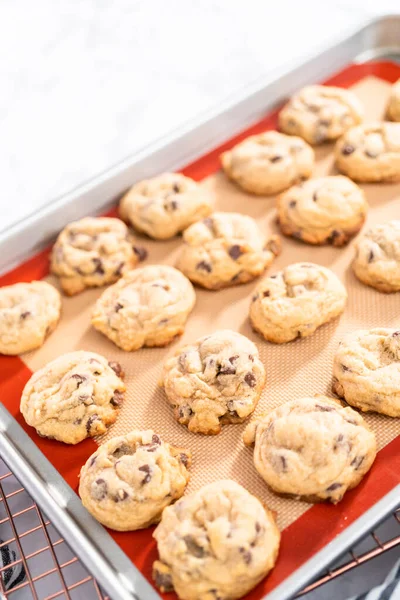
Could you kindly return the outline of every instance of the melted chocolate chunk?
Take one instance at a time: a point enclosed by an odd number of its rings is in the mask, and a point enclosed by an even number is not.
[[[259,522],[256,522],[255,525],[255,529],[257,533],[260,533],[261,529],[261,526]]]
[[[183,420],[188,420],[189,418],[193,413],[193,412],[189,406],[186,405],[184,406],[179,407],[178,412],[178,419]]]
[[[114,497],[113,498],[114,502],[118,503],[119,502],[126,500],[129,496],[129,494],[124,490],[119,490],[118,495]]]
[[[95,464],[97,457],[98,456],[95,456],[91,458],[89,465],[89,467],[91,467]]]
[[[31,315],[31,312],[30,311],[26,311],[22,313],[21,312],[20,318],[21,320],[25,320],[27,317]]]
[[[312,198],[314,202],[317,202],[317,192],[314,192]]]
[[[351,369],[345,365],[343,364],[342,363],[341,367],[344,372],[351,372]]]
[[[333,407],[328,406],[324,405],[316,404],[315,407],[317,410],[325,412],[330,412],[335,411],[335,408]]]
[[[151,479],[152,478],[150,466],[148,464],[142,465],[144,466],[139,467],[139,471],[145,473],[145,476],[143,480],[142,479],[142,484],[147,484]]]
[[[183,539],[187,547],[187,551],[191,554],[197,558],[202,558],[205,554],[205,550],[199,545],[197,543],[194,538],[190,535],[187,535],[183,537]]]
[[[265,290],[263,293],[263,297],[268,297],[270,296],[270,292],[269,290]]]
[[[233,260],[237,260],[243,253],[240,246],[238,245],[234,245],[229,248],[228,253]]]
[[[275,155],[277,156],[274,156],[269,159],[271,163],[275,163],[278,162],[283,159],[283,157],[279,155]]]
[[[123,308],[124,308],[122,304],[118,303],[116,303],[114,307],[114,310],[116,313]]]
[[[230,357],[228,358],[230,359],[228,359],[231,364],[233,364],[233,362],[235,362],[239,357],[239,355],[234,355]]]
[[[256,295],[253,295],[252,300],[252,302],[256,301],[258,298],[258,294],[254,294]]]
[[[232,366],[227,365],[225,366],[221,366],[219,370],[218,375],[232,375],[236,374],[236,368]]]
[[[179,193],[180,192],[180,188],[179,184],[175,183],[174,183],[172,188],[175,193]]]
[[[249,360],[252,362],[254,362],[254,356],[250,354],[251,355],[248,355]]]
[[[246,564],[250,564],[250,563],[252,559],[252,555],[250,551],[245,549],[244,547],[241,547],[240,546],[239,551],[242,555],[243,559]]]
[[[196,266],[196,269],[205,271],[209,273],[212,271],[212,266],[210,263],[203,260],[204,261],[200,261]]]
[[[327,239],[327,242],[330,243],[334,243],[334,241],[336,238],[340,236],[340,232],[336,230],[333,230],[331,234]]]
[[[301,231],[296,231],[292,233],[292,237],[293,237],[300,240],[302,239],[302,235]],[[273,277],[277,277],[275,276],[270,276]]]
[[[350,464],[355,470],[358,470],[361,465],[365,459],[365,456],[356,456],[352,461]]]
[[[118,266],[114,272],[114,275],[118,277],[120,277],[122,274],[123,267],[125,266],[125,262],[121,262]]]
[[[282,455],[280,455],[279,458],[281,462],[282,471],[285,472],[287,472],[287,462],[286,458]]]
[[[172,582],[172,577],[170,573],[162,572],[155,569],[153,571],[153,576],[155,584],[162,592],[172,592],[174,589]]]
[[[110,404],[113,406],[117,407],[121,405],[123,401],[123,393],[118,391],[119,390],[115,390],[114,393],[113,397],[110,400]]]
[[[374,254],[373,250],[370,250],[368,257],[368,263],[372,262],[374,258]]]
[[[145,249],[146,248],[133,246],[133,250],[134,252],[138,258],[139,262],[140,262],[144,261],[147,257],[148,255],[148,251]]]
[[[256,378],[254,374],[250,372],[247,372],[243,380],[252,388],[256,386]]]
[[[326,489],[327,492],[335,491],[335,490],[340,488],[344,484],[338,483],[333,483],[327,488]]]
[[[108,491],[108,487],[106,482],[104,479],[100,478],[94,482],[95,484],[96,485],[92,486],[91,494],[95,499],[99,501],[103,500],[106,496]]]
[[[351,154],[355,151],[355,148],[352,146],[348,144],[346,144],[342,149],[341,151],[343,155],[347,156]]]
[[[116,361],[109,361],[108,363],[109,367],[113,370],[118,377],[123,378],[124,376],[124,372],[120,364]]]
[[[297,202],[296,200],[291,200],[289,204],[290,209],[291,208],[294,208],[296,206]]]
[[[188,468],[189,460],[189,456],[184,453],[180,453],[179,456],[179,461],[187,468]]]
[[[89,436],[90,434],[91,436],[91,429],[94,422],[99,419],[98,415],[96,414],[92,414],[88,419],[86,423],[86,430]]]
[[[87,379],[85,376],[77,374],[73,374],[72,376],[71,374],[71,378],[76,380],[77,382],[77,388],[79,388],[82,383]]]
[[[153,434],[152,439],[152,441],[154,444],[161,445],[161,439],[157,434]]]
[[[122,457],[122,456],[131,455],[135,454],[136,450],[135,447],[129,445],[125,443],[123,444],[117,448],[116,448],[112,454],[113,457],[118,459]]]
[[[87,394],[83,394],[78,396],[79,401],[80,401],[88,405],[93,404],[92,398]],[[89,400],[90,398],[90,402],[86,402]]]
[[[103,264],[100,258],[93,258],[92,261],[94,263],[95,267],[94,273],[101,275],[103,275],[105,274],[105,270],[104,269]]]

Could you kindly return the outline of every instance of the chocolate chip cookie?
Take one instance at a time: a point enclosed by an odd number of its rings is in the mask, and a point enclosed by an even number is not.
[[[159,521],[164,508],[182,496],[189,479],[189,468],[192,456],[188,450],[172,447],[151,430],[146,431],[133,431],[123,436],[115,437],[104,443],[88,460],[81,470],[79,492],[83,504],[92,515],[105,526],[118,531],[130,531],[145,528]]]
[[[0,354],[15,355],[30,351],[42,346],[46,338],[55,328],[59,320],[61,309],[61,300],[60,295],[56,289],[48,283],[40,281],[35,281],[28,283],[19,283],[0,288]]]
[[[400,78],[392,86],[387,108],[387,118],[392,121],[400,121]]]
[[[77,444],[86,438],[104,434],[108,426],[115,422],[119,408],[122,403],[125,386],[122,380],[123,371],[120,365],[92,352],[77,351],[61,355],[33,374],[27,383],[22,393],[20,410],[28,425],[34,427],[39,435],[69,444]]]
[[[385,328],[375,328],[368,330],[360,330],[350,333],[341,341],[335,356],[333,373],[334,377],[333,390],[338,396],[343,398],[350,404],[365,412],[373,411],[393,417],[400,417],[400,330]]]
[[[168,401],[174,408],[175,417],[179,423],[186,425],[191,432],[209,435],[219,433],[222,425],[232,423],[241,423],[254,411],[265,383],[265,370],[260,360],[256,346],[247,338],[236,332],[228,330],[220,330],[199,339],[195,342],[178,349],[172,357],[168,359],[164,366],[162,381]]]
[[[269,510],[264,507],[259,500],[234,481],[224,479],[205,486],[198,491],[181,499],[175,504],[165,509],[160,523],[153,534],[157,542],[159,558],[153,565],[153,577],[157,586],[164,592],[174,590],[181,600],[205,600],[228,599],[233,600],[243,596],[257,585],[273,567],[276,561],[280,540],[280,533]]]
[[[280,228],[285,235],[291,236],[304,242],[317,245],[328,244],[338,247],[347,243],[361,228],[365,220],[368,208],[364,193],[359,187],[348,178],[343,176],[329,176],[310,180],[301,185],[294,186],[280,196],[277,205]]]
[[[152,238],[161,240],[171,238],[181,232],[193,223],[207,216],[212,210],[209,194],[200,185],[190,178],[178,173],[165,173],[151,179],[142,181],[134,185],[122,199],[119,208],[121,218],[130,223],[139,231],[145,233]]]
[[[276,131],[267,131],[267,132],[249,137],[221,155],[221,160],[223,168],[228,177],[246,191],[258,195],[271,195],[283,191],[295,183],[310,177],[314,166],[314,153],[311,147],[300,138],[285,135]]]
[[[280,240],[278,236],[272,236],[268,239],[260,231],[255,220],[248,216],[237,213],[228,213],[216,212],[205,219],[189,227],[183,234],[184,245],[178,258],[177,267],[193,282],[206,288],[214,290],[248,282],[261,274],[268,268],[280,251]]]
[[[172,342],[175,337],[183,333],[186,321],[195,304],[195,294],[192,284],[181,272],[172,267],[164,265],[152,265],[130,271],[116,283],[105,290],[96,303],[92,315],[92,323],[94,327],[105,335],[123,350],[130,351],[136,350],[144,346],[164,346]]]
[[[246,445],[254,447],[254,464],[260,475],[273,491],[311,502],[329,501],[335,504],[341,500],[346,491],[358,485],[371,466],[376,456],[376,442],[374,434],[358,413],[349,407],[342,407],[338,401],[318,394],[315,398],[303,398],[287,402],[247,426],[243,438]]]
[[[349,128],[360,123],[363,118],[363,108],[360,102],[353,92],[338,87],[318,85],[312,85],[304,88],[290,100],[288,104],[282,109],[279,115],[279,128],[287,134],[303,137],[308,143],[315,145],[335,140],[339,137]]]
[[[378,122],[365,124],[349,129],[337,142],[335,150],[336,165],[340,171],[356,181],[365,182],[395,182],[400,181],[400,123]]]
[[[400,291],[400,220],[395,220],[382,224],[376,225],[367,231],[359,239],[355,247],[355,256],[352,266],[354,272],[359,280],[368,285],[382,292],[390,293]]]
[[[300,337],[306,337],[312,335],[318,327],[332,320],[343,312],[347,301],[347,293],[345,287],[334,273],[325,267],[311,263],[294,263],[276,274],[264,278],[257,288],[251,302],[249,315],[253,329],[262,335],[266,340],[277,343],[285,343]]]
[[[125,224],[120,219],[101,217],[97,218],[87,217],[67,225],[58,237],[51,254],[51,272],[59,277],[62,289],[68,295],[74,295],[89,287],[97,287],[112,283],[119,279],[123,274],[136,266],[139,261],[145,258],[147,253],[144,249],[133,245],[133,241]]]

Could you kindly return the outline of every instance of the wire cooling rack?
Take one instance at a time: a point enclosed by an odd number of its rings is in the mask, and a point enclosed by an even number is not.
[[[33,499],[19,482],[4,462],[0,458],[0,598],[8,600],[110,600],[47,518]],[[342,557],[325,573],[301,592],[299,596],[311,591],[344,573],[400,544],[400,506],[397,511],[353,549]]]

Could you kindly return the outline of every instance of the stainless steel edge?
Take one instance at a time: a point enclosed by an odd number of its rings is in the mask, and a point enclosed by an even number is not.
[[[336,537],[320,551],[295,571],[270,593],[265,596],[262,600],[288,600],[293,597],[296,593],[304,589],[307,584],[326,568],[341,554],[345,552],[384,520],[387,515],[395,510],[400,505],[400,484],[399,484],[359,518],[350,525],[340,534]]]
[[[389,17],[383,17],[339,33],[310,55],[302,56],[278,73],[273,72],[244,87],[221,103],[103,173],[71,192],[50,202],[39,210],[23,219],[5,231],[0,232],[0,272],[7,270],[51,241],[66,223],[89,214],[97,214],[107,208],[133,182],[166,170],[177,170],[229,138],[260,118],[297,89],[307,83],[320,80],[338,70],[361,53],[370,50],[376,51],[389,45],[400,50],[400,44],[396,33],[400,28],[400,15]]]
[[[20,482],[34,499],[89,571],[113,600],[160,600],[160,597],[153,588],[102,526],[86,511],[77,495],[37,447],[6,409],[0,404],[0,455]]]

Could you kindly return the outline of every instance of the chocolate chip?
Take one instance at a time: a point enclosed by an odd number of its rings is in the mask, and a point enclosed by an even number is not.
[[[275,155],[277,156],[274,156],[269,159],[271,161],[269,162],[275,163],[283,159],[283,157],[279,155]]]
[[[22,313],[21,312],[20,319],[25,320],[29,315],[30,317],[31,313],[30,311],[26,311]]]
[[[326,492],[330,492],[340,488],[344,484],[338,483],[332,483],[327,489],[326,487]]]
[[[97,457],[95,456],[91,458],[89,465],[89,467],[92,467],[96,461]]]
[[[124,490],[119,490],[118,493],[119,494],[112,499],[117,503],[125,500],[129,497],[129,494]]]
[[[219,371],[218,375],[232,375],[236,374],[236,368],[232,366],[221,366]]]
[[[347,144],[341,149],[342,154],[346,156],[352,154],[355,150],[356,149],[352,146],[348,144]]]
[[[87,405],[93,404],[92,398],[88,395],[90,394],[83,394],[78,396],[79,401],[84,402],[82,403],[89,404]],[[90,402],[88,402],[86,401],[90,399]]]
[[[170,573],[164,573],[154,568],[153,573],[153,578],[156,586],[163,592],[172,592],[174,589],[172,582],[172,578]]]
[[[333,230],[331,234],[327,239],[327,242],[330,243],[334,243],[335,239],[340,236],[340,232],[336,230]]]
[[[99,478],[94,482],[95,486],[92,486],[91,494],[95,499],[99,501],[104,499],[105,498],[107,494],[108,488],[107,484],[105,480],[101,478]]]
[[[187,551],[191,554],[197,558],[201,558],[204,557],[205,553],[204,549],[199,545],[197,543],[194,538],[190,535],[187,535],[183,537],[183,539],[187,547]]]
[[[119,303],[116,303],[114,307],[114,311],[117,312],[123,308],[124,308],[124,306],[118,302]]]
[[[76,419],[75,419],[73,423],[76,425],[80,425],[82,423],[82,419],[80,418]]]
[[[212,267],[210,263],[203,260],[204,261],[200,261],[196,266],[196,269],[205,271],[209,273],[212,271]]]
[[[120,364],[116,361],[109,361],[108,363],[109,367],[113,370],[118,377],[123,378],[124,376],[124,372]]]
[[[314,202],[317,202],[317,192],[314,192],[312,198]]]
[[[171,200],[173,201],[170,201],[164,205],[165,210],[170,211],[172,211],[177,210],[179,203],[175,200]]]
[[[239,280],[243,272],[241,269],[240,271],[231,278],[231,282],[235,282]]]
[[[345,365],[343,364],[342,363],[341,367],[344,372],[351,372],[351,369]]]
[[[169,319],[165,318],[163,319],[161,319],[158,323],[158,325],[166,325],[164,324],[168,323]]]
[[[249,353],[248,357],[251,362],[254,362],[254,356],[250,354]]]
[[[121,262],[118,266],[116,270],[114,271],[114,275],[118,277],[120,277],[122,274],[123,267],[125,266],[125,262]]]
[[[208,593],[213,595],[213,600],[223,600],[222,596],[220,596],[219,592],[218,594],[218,590],[214,589],[210,589],[209,591],[208,589]]]
[[[184,353],[182,354],[180,354],[178,358],[178,362],[179,366],[182,371],[186,371],[186,354]]]
[[[237,260],[243,253],[240,246],[238,245],[234,245],[229,248],[228,253],[233,260]]]
[[[122,456],[131,455],[135,454],[136,450],[135,447],[131,446],[127,444],[122,444],[122,445],[115,449],[113,453],[112,454],[113,457],[118,459],[122,457]]]
[[[173,185],[173,190],[175,193],[179,193],[180,192],[180,188],[179,184],[175,183]]]
[[[268,297],[270,296],[270,292],[269,290],[265,290],[263,293],[263,297]]]
[[[101,274],[99,275],[103,275],[105,274],[105,270],[104,269],[103,264],[100,258],[93,258],[92,261],[94,263],[95,267],[94,273]]]
[[[238,551],[242,554],[244,561],[246,564],[250,564],[252,557],[252,555],[250,551],[245,549],[244,547],[240,547]]]
[[[302,239],[302,235],[301,231],[296,231],[291,234],[294,238],[302,240],[300,239]],[[270,276],[273,277],[277,277],[275,276]]]
[[[287,472],[287,461],[285,457],[281,455],[280,454],[279,458],[281,462],[282,471],[285,472]]]
[[[145,249],[146,248],[133,246],[133,250],[134,252],[138,258],[139,262],[140,262],[144,261],[147,257],[148,255],[148,251]]]
[[[91,436],[91,429],[94,422],[99,419],[98,415],[96,414],[92,414],[88,419],[86,423],[86,430],[89,436],[90,434]]]
[[[122,404],[123,400],[123,393],[115,389],[113,397],[110,400],[110,404],[113,406],[118,407]]]
[[[258,298],[258,294],[254,294],[256,295],[253,295],[252,300],[252,302],[256,301]]]
[[[375,158],[380,154],[378,153],[367,150],[365,150],[364,153],[367,157],[374,159]]]
[[[330,412],[335,411],[335,408],[329,406],[317,404],[316,403],[315,408],[318,410],[325,412]]]
[[[230,357],[228,358],[230,359],[228,359],[231,364],[239,358],[239,355],[234,355]]]
[[[152,439],[152,441],[154,444],[161,445],[161,439],[157,434],[153,434]]]
[[[244,380],[251,388],[255,387],[256,383],[256,378],[254,374],[250,372],[249,372],[245,374]]]
[[[189,406],[185,405],[178,408],[178,419],[187,421],[193,413],[193,412]]]
[[[372,262],[374,258],[374,253],[371,249],[368,256],[368,263]]]
[[[346,419],[347,424],[348,423],[356,426],[357,424],[357,422],[355,420],[351,419]]]
[[[85,376],[77,374],[73,374],[72,376],[71,374],[71,378],[76,380],[77,382],[77,388],[79,388],[82,383],[87,379]]]
[[[151,470],[149,465],[148,464],[142,465],[144,466],[139,467],[139,471],[146,473],[146,474],[143,480],[142,479],[142,484],[146,484],[150,481],[152,477],[151,474]]]
[[[182,464],[187,468],[189,463],[189,456],[184,453],[180,453],[179,455],[179,459]]]
[[[296,200],[292,200],[291,202],[290,200],[289,206],[290,208],[294,208],[296,206],[297,202]]]
[[[359,468],[365,459],[365,456],[356,456],[352,461],[350,464],[350,466],[351,466],[356,470]]]

